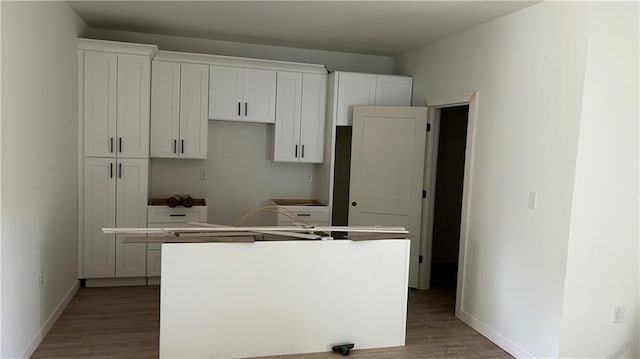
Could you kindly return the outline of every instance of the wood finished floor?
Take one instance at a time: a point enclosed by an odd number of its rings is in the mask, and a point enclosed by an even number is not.
[[[159,341],[159,287],[81,288],[31,358],[157,358]],[[363,358],[511,358],[507,353],[453,316],[455,298],[453,289],[433,289],[428,291],[410,290],[409,295],[406,342],[406,346],[390,348],[352,351],[350,357]],[[279,356],[269,358],[299,358],[303,359],[338,358],[343,357],[335,352],[299,355]]]

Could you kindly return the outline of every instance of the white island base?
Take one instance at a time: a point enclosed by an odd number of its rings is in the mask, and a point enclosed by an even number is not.
[[[409,239],[361,241],[340,240],[326,241],[277,241],[246,243],[210,243],[162,244],[162,261],[160,331],[160,358],[232,358],[331,351],[332,344],[354,343],[356,349],[404,346],[407,306],[409,247]]]

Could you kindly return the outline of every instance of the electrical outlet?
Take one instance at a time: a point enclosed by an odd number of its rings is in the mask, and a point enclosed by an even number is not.
[[[611,319],[612,323],[619,323],[623,322],[624,312],[624,307],[622,306],[617,305],[613,307],[612,313],[612,317]]]
[[[44,281],[43,270],[41,267],[39,274],[39,287],[42,287],[44,285]]]
[[[206,170],[204,169],[200,169],[200,180],[202,181],[206,181],[208,179]]]

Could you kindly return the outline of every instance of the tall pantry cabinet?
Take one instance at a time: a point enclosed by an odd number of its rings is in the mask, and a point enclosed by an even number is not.
[[[80,166],[79,217],[79,277],[97,284],[118,278],[144,278],[146,274],[146,244],[123,244],[124,235],[102,234],[102,227],[146,227],[147,215],[149,148],[150,89],[151,58],[157,50],[156,46],[83,39],[79,39],[78,63],[79,67],[79,137]]]

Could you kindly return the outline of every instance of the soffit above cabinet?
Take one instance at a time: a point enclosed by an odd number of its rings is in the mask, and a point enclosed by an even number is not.
[[[281,71],[286,71],[310,73],[323,74],[328,74],[327,68],[323,65],[270,60],[236,57],[217,55],[164,51],[158,51],[153,60],[162,61],[188,63],[206,64],[213,65],[251,68]]]

